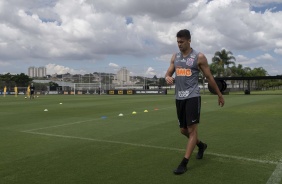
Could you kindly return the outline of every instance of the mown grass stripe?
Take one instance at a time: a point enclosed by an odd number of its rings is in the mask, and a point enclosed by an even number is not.
[[[76,139],[91,141],[109,143],[116,144],[120,144],[132,146],[141,147],[151,148],[167,150],[176,151],[185,151],[185,149],[174,148],[158,146],[142,144],[130,143],[126,142],[114,141],[99,139],[88,138],[82,137],[71,136],[54,134],[43,133],[37,132],[23,131],[21,132],[27,133],[39,135],[55,137],[63,138]],[[209,152],[206,152],[206,154],[230,159],[241,160],[259,163],[266,164],[277,164],[280,162],[277,162],[265,160],[254,159],[236,156],[221,154]],[[279,173],[282,171],[281,169]]]

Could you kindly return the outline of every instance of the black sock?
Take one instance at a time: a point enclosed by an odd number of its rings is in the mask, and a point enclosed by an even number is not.
[[[189,161],[190,160],[184,157],[181,163],[181,165],[186,166],[188,163]]]
[[[203,142],[199,141],[199,143],[197,145],[201,150],[204,146]]]

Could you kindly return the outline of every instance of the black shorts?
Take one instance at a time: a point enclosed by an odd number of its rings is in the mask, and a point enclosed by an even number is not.
[[[176,100],[176,105],[177,115],[179,123],[180,128],[187,128],[187,126],[188,126],[199,123],[200,121],[201,100],[201,99],[200,95],[199,97],[195,97],[183,100]]]

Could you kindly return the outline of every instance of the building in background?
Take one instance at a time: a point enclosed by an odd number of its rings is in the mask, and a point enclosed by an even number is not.
[[[37,68],[37,67],[32,66],[28,68],[28,76],[32,78],[37,77],[46,77],[47,73],[47,71],[46,67],[41,67]]]
[[[28,76],[32,78],[35,77],[37,77],[37,68],[33,66],[31,67],[29,67],[28,70]]]
[[[38,68],[37,77],[46,77],[46,73],[47,71],[46,67],[40,67]]]
[[[117,81],[118,83],[123,85],[124,84],[128,84],[130,81],[130,71],[125,68],[127,67],[122,67],[117,73],[116,78],[117,76]]]

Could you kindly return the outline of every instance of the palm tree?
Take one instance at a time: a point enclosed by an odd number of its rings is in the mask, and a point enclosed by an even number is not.
[[[227,68],[229,68],[230,63],[231,64],[235,65],[236,58],[234,57],[232,52],[230,51],[225,50],[227,49],[223,49],[220,51],[215,52],[213,59],[212,57],[212,62],[219,66],[223,72],[222,71],[221,76]],[[226,69],[225,67],[226,65]]]
[[[216,64],[216,63],[212,63],[209,65],[210,69],[210,70],[213,76],[220,76],[221,74],[222,72],[223,74],[223,68],[219,65]]]

